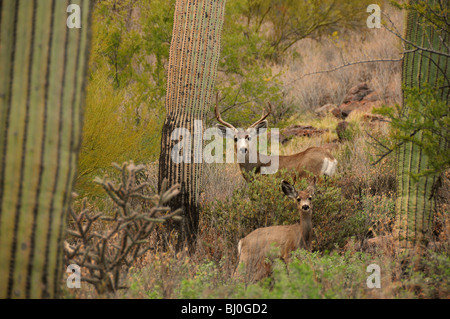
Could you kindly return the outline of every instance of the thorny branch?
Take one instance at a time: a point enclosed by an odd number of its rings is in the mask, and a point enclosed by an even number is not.
[[[368,142],[369,145],[371,145],[376,148],[381,148],[385,150],[384,152],[377,155],[378,159],[374,162],[370,164],[374,166],[381,162],[382,160],[406,142],[402,141],[396,144],[392,147],[389,147],[384,144],[379,140],[368,132],[365,133],[375,142]],[[408,136],[411,138],[415,135],[421,130],[417,129],[416,129]]]
[[[176,220],[180,219],[181,208],[170,213],[170,208],[164,206],[170,199],[179,194],[181,185],[177,184],[167,189],[167,180],[163,181],[160,194],[149,196],[143,190],[149,187],[148,183],[136,184],[136,174],[143,170],[144,166],[125,163],[121,166],[114,163],[113,166],[121,172],[121,182],[117,185],[106,176],[102,179],[96,178],[95,182],[102,186],[115,205],[115,210],[113,216],[100,212],[94,212],[88,208],[87,201],[83,200],[81,210],[78,214],[70,209],[70,227],[67,231],[69,239],[64,242],[65,257],[68,264],[76,264],[82,268],[87,269],[87,274],[80,279],[93,285],[98,293],[115,292],[119,289],[127,288],[122,283],[124,275],[136,259],[153,248],[147,241],[157,223],[163,223],[169,219]],[[147,205],[133,205],[132,199],[137,198],[145,203],[152,202],[152,208],[141,208]],[[108,223],[111,227],[105,227]]]

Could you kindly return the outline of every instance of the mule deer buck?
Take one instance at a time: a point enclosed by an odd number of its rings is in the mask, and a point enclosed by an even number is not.
[[[246,129],[236,128],[231,124],[223,120],[218,109],[218,94],[216,98],[215,112],[216,118],[220,124],[215,124],[223,138],[234,138],[235,152],[241,156],[245,156],[245,160],[239,162],[241,173],[253,171],[254,169],[257,174],[261,173],[261,168],[270,166],[275,157],[278,157],[278,169],[292,169],[298,172],[300,178],[307,176],[309,172],[316,176],[324,175],[329,176],[334,175],[337,165],[337,161],[327,149],[320,147],[311,147],[302,152],[286,156],[270,155],[266,155],[256,152],[256,161],[250,162],[250,150],[255,150],[257,146],[255,142],[257,137],[263,129],[267,129],[268,123],[266,119],[270,114],[273,108],[269,102],[269,111],[265,114],[263,114],[261,118]]]
[[[289,262],[291,253],[299,248],[302,249],[311,250],[312,232],[312,197],[314,194],[315,185],[317,178],[315,176],[305,191],[297,192],[294,187],[286,181],[282,181],[282,189],[285,195],[296,201],[299,214],[300,214],[300,220],[299,224],[289,225],[272,226],[256,229],[244,238],[239,241],[238,247],[239,263],[234,273],[234,277],[239,277],[240,271],[244,269],[245,277],[251,281],[257,281],[269,275],[272,269],[271,262],[266,262],[266,258],[270,255],[272,249],[279,249],[274,257],[279,258],[287,264]]]

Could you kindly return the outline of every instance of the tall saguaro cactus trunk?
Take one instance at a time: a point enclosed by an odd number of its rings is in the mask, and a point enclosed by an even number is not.
[[[181,194],[169,205],[173,208],[182,207],[184,216],[181,228],[181,241],[191,244],[195,238],[198,228],[199,215],[198,210],[198,203],[202,171],[201,156],[202,143],[194,142],[194,125],[197,123],[197,132],[202,133],[202,128],[196,121],[203,121],[205,112],[210,104],[212,98],[220,49],[220,38],[224,16],[225,0],[176,0],[173,34],[170,50],[166,102],[166,119],[163,127],[159,165],[159,185],[164,178],[168,178],[169,184],[181,183]],[[187,160],[180,163],[172,159],[172,149],[179,141],[171,139],[171,134],[178,128],[187,129],[192,138],[190,154],[186,156]],[[194,154],[198,155],[195,160]]]
[[[401,253],[411,249],[420,244],[430,229],[434,210],[433,189],[438,176],[420,176],[416,182],[409,173],[418,174],[429,168],[429,160],[422,149],[410,141],[400,146],[397,155],[397,200],[396,204],[398,233]],[[405,54],[402,68],[402,80],[404,87],[409,88],[413,87],[422,88],[426,82],[433,86],[438,85],[438,79],[448,77],[450,72],[450,65],[448,57],[421,50]],[[437,51],[445,51],[445,43],[449,43],[448,33],[438,34],[436,30],[423,24],[423,18],[414,10],[409,10],[407,14],[405,39],[420,47]],[[449,86],[440,88],[441,98],[448,103],[449,97]],[[404,111],[402,116],[408,116],[408,108],[405,104],[407,97],[404,90]],[[416,49],[412,44],[406,44],[406,50]],[[440,1],[445,6],[448,13],[449,7],[448,1]],[[430,5],[436,5],[438,0],[427,0]],[[423,134],[419,131],[415,136],[421,140]],[[418,0],[409,0],[410,5],[416,4]],[[427,112],[425,105],[422,112]],[[442,147],[447,147],[442,143]]]
[[[52,0],[0,0],[0,298],[51,298],[56,296],[61,286],[62,275],[64,271],[62,261],[62,248],[68,206],[77,163],[77,153],[80,145],[81,131],[81,115],[89,38],[88,33],[88,22],[92,6],[89,0],[70,1]],[[68,28],[66,22],[71,13],[67,11],[69,4],[79,4],[80,14],[81,28]]]

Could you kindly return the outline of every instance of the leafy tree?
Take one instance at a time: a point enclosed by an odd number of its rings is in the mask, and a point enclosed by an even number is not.
[[[243,15],[246,19],[246,25],[248,33],[267,34],[263,37],[265,44],[262,53],[270,58],[277,60],[282,59],[288,49],[300,40],[306,38],[317,38],[325,33],[329,34],[338,29],[349,29],[362,27],[366,17],[366,8],[372,2],[368,1],[315,0],[303,1],[291,0],[248,0],[240,3],[241,10]],[[268,27],[271,27],[271,32],[267,32]]]

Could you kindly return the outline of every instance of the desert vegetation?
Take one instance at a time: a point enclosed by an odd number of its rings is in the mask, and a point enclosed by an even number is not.
[[[81,289],[67,288],[65,273],[60,283],[62,298],[154,298],[450,298],[450,196],[448,74],[436,80],[439,85],[405,86],[403,63],[406,51],[417,52],[398,36],[405,34],[408,9],[430,18],[427,23],[437,28],[437,34],[444,43],[439,61],[448,60],[448,6],[437,0],[430,7],[410,7],[408,1],[377,1],[382,10],[382,28],[368,28],[366,7],[374,1],[344,0],[279,1],[269,0],[226,0],[214,88],[222,118],[236,127],[246,128],[260,118],[270,101],[272,107],[268,122],[268,134],[274,134],[271,128],[279,129],[279,155],[297,154],[311,147],[319,147],[338,162],[333,176],[318,176],[312,198],[312,233],[307,249],[296,249],[283,261],[276,246],[269,252],[270,272],[257,282],[233,275],[239,263],[238,242],[255,230],[271,226],[292,225],[301,222],[298,205],[282,191],[282,180],[295,186],[296,190],[306,190],[312,178],[284,169],[275,174],[264,175],[241,170],[238,163],[203,163],[200,180],[195,186],[198,221],[192,241],[186,245],[179,226],[183,218],[183,207],[173,207],[174,199],[185,195],[182,183],[169,184],[167,179],[161,180],[161,148],[164,143],[164,126],[167,121],[169,59],[177,0],[98,0],[92,7],[92,36],[83,115],[82,141],[73,158],[78,164],[72,192],[65,194],[68,207],[67,228],[59,244],[63,249],[63,268],[75,263],[81,269]],[[420,156],[411,155],[408,167],[420,167],[422,153],[427,159],[427,169],[410,172],[401,182],[418,193],[429,194],[430,211],[413,249],[406,251],[400,247],[398,215],[399,199],[399,153],[409,143],[421,150]],[[203,117],[204,128],[216,126],[215,99],[211,98]],[[377,265],[381,268],[380,288],[370,288],[368,265]],[[406,104],[410,117],[403,117]]]
[[[273,8],[270,1],[227,2],[217,83],[224,118],[245,127],[255,121],[268,100],[275,106],[269,120],[269,127],[278,127],[283,138],[279,154],[293,154],[312,146],[327,147],[339,163],[336,175],[319,181],[315,190],[311,251],[296,250],[288,265],[276,259],[271,276],[257,283],[243,281],[232,277],[238,262],[237,245],[239,240],[258,228],[276,225],[287,225],[299,222],[296,205],[282,194],[280,184],[283,179],[293,183],[292,175],[284,170],[281,174],[264,176],[248,173],[248,182],[241,176],[238,164],[209,164],[205,166],[200,197],[199,233],[193,250],[176,246],[177,234],[162,224],[156,226],[145,242],[134,263],[121,268],[126,274],[122,290],[103,290],[107,297],[128,298],[443,298],[449,297],[448,214],[447,199],[442,199],[434,218],[429,245],[407,263],[401,264],[393,235],[395,231],[395,159],[393,155],[382,156],[382,145],[390,145],[392,108],[402,103],[401,72],[402,45],[400,40],[387,29],[364,29],[365,16],[362,2],[334,1],[328,16],[309,2],[302,4],[287,1],[285,6]],[[95,34],[79,173],[75,190],[80,196],[73,200],[73,210],[86,210],[86,200],[92,212],[102,211],[111,216],[116,199],[91,183],[94,176],[107,173],[114,178],[121,178],[110,169],[110,161],[132,159],[146,166],[136,174],[136,184],[155,192],[158,185],[158,139],[161,131],[165,86],[164,74],[167,66],[174,1],[100,1],[96,7],[94,25]],[[299,5],[313,11],[310,20],[323,19],[309,31],[285,22],[306,19],[294,12]],[[381,265],[382,273],[381,289],[368,289],[366,267],[371,264]],[[383,10],[398,31],[402,33],[404,12],[382,2]],[[63,290],[67,298],[100,297],[98,286],[84,285],[82,290]],[[139,194],[129,205],[145,210],[150,207]],[[293,127],[304,127],[312,133],[283,135]],[[208,125],[216,124],[212,105],[207,120]],[[306,179],[297,179],[297,188],[307,187]],[[386,60],[382,62],[357,63],[365,60]],[[69,232],[68,242],[74,243],[73,233]],[[371,111],[382,107],[379,116]],[[98,227],[110,227],[101,221]]]

